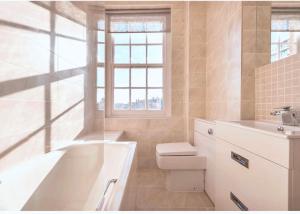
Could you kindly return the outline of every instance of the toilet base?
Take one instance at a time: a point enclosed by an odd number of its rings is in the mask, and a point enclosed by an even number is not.
[[[169,170],[167,173],[166,186],[167,190],[171,191],[180,192],[203,192],[204,190],[204,170]]]

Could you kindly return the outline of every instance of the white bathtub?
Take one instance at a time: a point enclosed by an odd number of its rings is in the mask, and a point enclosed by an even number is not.
[[[119,210],[120,208],[128,177],[133,161],[136,146],[136,142],[114,142],[90,141],[88,142],[80,142],[35,158],[25,163],[23,163],[1,174],[0,175],[0,210],[34,210],[41,211],[64,210],[87,210],[91,211],[100,210]]]

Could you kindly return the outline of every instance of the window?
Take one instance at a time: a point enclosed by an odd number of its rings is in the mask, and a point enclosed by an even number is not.
[[[300,33],[300,14],[294,12],[289,9],[273,9],[272,13],[271,36],[271,62],[277,61],[277,60],[288,57],[288,56],[296,54],[298,52]]]
[[[129,12],[123,13],[109,13],[108,18],[108,38],[107,42],[108,46],[108,64],[107,69],[110,82],[110,86],[108,90],[107,102],[108,108],[107,114],[113,116],[140,115],[166,115],[169,111],[169,102],[170,98],[169,93],[169,74],[168,33],[169,13],[160,11],[149,14],[149,11],[136,13]]]
[[[98,21],[97,40],[97,88],[97,102],[98,110],[104,110],[105,102],[105,27],[104,20],[102,19]]]

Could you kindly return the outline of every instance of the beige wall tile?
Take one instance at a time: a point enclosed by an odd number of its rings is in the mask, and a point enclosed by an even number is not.
[[[300,75],[299,71],[300,67],[300,55],[295,55],[289,57],[264,66],[260,67],[255,70],[255,119],[260,120],[268,120],[275,121],[279,119],[270,115],[270,112],[274,109],[272,108],[280,107],[285,105],[289,105],[295,108],[299,108],[300,98],[299,94],[300,88]]]
[[[0,9],[0,18],[6,22],[0,28],[0,118],[3,123],[0,133],[0,171],[4,170],[15,164],[49,151],[57,146],[61,146],[57,142],[63,140],[73,140],[83,131],[84,109],[84,77],[86,62],[86,47],[85,36],[86,28],[71,19],[63,18],[61,14],[57,15],[49,8],[55,5],[54,2],[44,6],[31,2],[2,2]],[[81,14],[81,18],[85,19],[83,12],[68,2],[57,4],[65,6],[59,8],[60,12],[65,15],[63,8],[68,8],[67,16],[71,17],[75,14]],[[54,26],[56,26],[56,33],[66,36],[77,37],[80,41],[54,36]],[[50,17],[54,17],[52,24]]]

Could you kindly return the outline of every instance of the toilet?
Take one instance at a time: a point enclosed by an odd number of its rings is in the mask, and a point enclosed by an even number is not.
[[[206,157],[199,154],[198,148],[193,146],[188,142],[179,142],[175,143],[156,144],[156,161],[159,168],[167,171],[166,187],[169,191],[188,192],[204,192],[204,172],[206,165]]]

